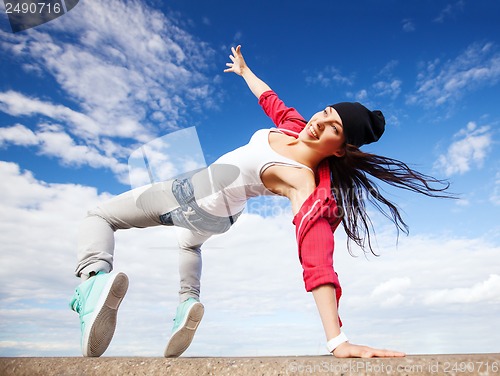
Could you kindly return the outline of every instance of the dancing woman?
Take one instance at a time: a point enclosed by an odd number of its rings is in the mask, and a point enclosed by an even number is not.
[[[328,351],[337,357],[386,357],[405,356],[400,352],[373,348],[350,343],[342,331],[338,311],[338,305],[342,290],[333,266],[334,230],[342,223],[349,240],[372,252],[370,237],[371,223],[365,207],[365,200],[370,201],[393,221],[398,230],[408,230],[396,206],[385,198],[368,176],[374,177],[386,183],[430,196],[440,196],[448,186],[435,179],[412,170],[404,163],[390,158],[364,153],[359,147],[377,141],[384,132],[385,120],[382,112],[369,110],[361,104],[344,102],[328,106],[315,114],[307,121],[293,108],[287,107],[270,87],[256,76],[247,65],[239,47],[233,48],[225,72],[232,72],[242,77],[276,127],[257,131],[247,144],[224,155],[207,168],[184,177],[135,189],[115,197],[89,212],[80,229],[76,274],[83,281],[76,289],[70,307],[80,315],[82,331],[82,351],[84,356],[101,356],[107,348],[115,331],[117,311],[128,287],[128,277],[123,273],[112,273],[114,246],[114,232],[119,229],[140,228],[163,225],[178,227],[180,289],[178,306],[170,339],[165,350],[165,357],[179,357],[190,345],[205,310],[200,301],[201,247],[210,236],[227,231],[242,212],[248,199],[260,195],[280,195],[290,200],[305,288],[312,293],[324,327]]]

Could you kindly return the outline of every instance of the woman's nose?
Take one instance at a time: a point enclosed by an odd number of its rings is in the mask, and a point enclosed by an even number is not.
[[[321,130],[325,129],[324,128],[324,124],[323,126],[322,122],[318,122],[317,125],[317,127]]]

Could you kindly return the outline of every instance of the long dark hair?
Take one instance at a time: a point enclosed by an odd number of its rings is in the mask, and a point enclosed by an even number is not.
[[[392,186],[434,197],[442,197],[453,198],[452,194],[443,192],[449,188],[449,182],[437,179],[431,176],[423,174],[412,169],[406,164],[398,160],[364,152],[352,145],[346,144],[345,153],[343,157],[330,157],[329,162],[332,175],[332,190],[336,197],[339,212],[343,226],[348,237],[348,249],[351,254],[350,240],[354,242],[365,251],[369,249],[373,254],[377,255],[373,250],[371,236],[373,225],[367,213],[366,200],[371,203],[386,217],[394,223],[398,232],[409,233],[409,228],[402,217],[398,207],[380,193],[380,189],[368,175],[376,178]]]

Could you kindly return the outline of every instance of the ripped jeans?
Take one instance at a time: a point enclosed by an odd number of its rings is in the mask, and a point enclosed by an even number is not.
[[[89,211],[87,216],[83,221],[79,230],[78,243],[78,263],[75,274],[83,279],[87,279],[90,273],[101,271],[109,272],[113,269],[114,246],[114,232],[119,229],[142,228],[163,225],[172,225],[178,227],[177,231],[179,252],[180,296],[180,302],[184,301],[191,297],[199,299],[201,271],[202,267],[201,246],[211,235],[226,232],[241,213],[226,217],[218,217],[206,212],[198,206],[194,197],[194,189],[190,178],[153,184],[129,191],[117,196]]]
[[[211,214],[199,207],[194,196],[194,188],[190,178],[183,179],[175,179],[172,185],[172,191],[180,207],[160,216],[160,221],[165,225],[173,225],[189,229],[201,234],[220,234],[226,232],[236,220],[242,212],[226,217],[220,217]]]

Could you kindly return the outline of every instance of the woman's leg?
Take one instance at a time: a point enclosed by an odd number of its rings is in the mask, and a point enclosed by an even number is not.
[[[114,232],[119,229],[143,228],[161,225],[159,216],[177,207],[177,202],[171,191],[171,182],[163,182],[129,191],[115,197],[101,204],[94,209],[89,211],[87,216],[83,221],[79,230],[78,243],[78,263],[75,274],[86,280],[91,272],[96,273],[100,271],[108,272],[112,271],[114,248]]]
[[[210,235],[201,235],[185,228],[176,228],[179,250],[179,268],[180,282],[179,299],[181,303],[190,298],[193,298],[199,301],[200,291],[200,282],[202,270],[202,264],[201,247],[204,242],[209,239]]]
[[[179,259],[180,289],[179,293],[180,303],[177,309],[171,336],[164,352],[165,357],[178,357],[188,348],[202,319],[204,312],[204,306],[199,302],[200,290],[200,281],[202,268],[201,245],[211,236],[207,235],[201,235],[184,228],[176,228],[177,232],[179,248]]]
[[[76,274],[87,280],[91,273],[108,272],[112,270],[114,246],[114,232],[119,229],[140,228],[161,225],[160,216],[177,208],[178,204],[172,192],[171,181],[130,191],[111,199],[90,212],[81,227],[78,252],[79,262]],[[82,348],[84,356],[100,356],[107,348],[113,336],[118,308],[126,292],[128,281],[126,275],[120,273],[116,275],[100,274],[83,282],[76,290],[70,306],[80,314],[82,332]],[[202,318],[204,310],[203,305],[199,302],[201,269],[201,245],[211,236],[198,234],[183,228],[177,228],[179,249],[180,293],[181,304],[178,308],[171,338],[165,352],[165,356],[179,356],[189,345]]]

